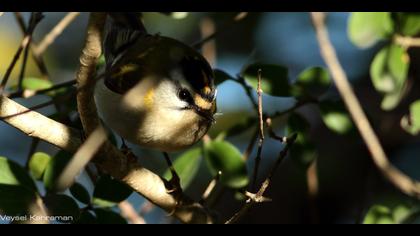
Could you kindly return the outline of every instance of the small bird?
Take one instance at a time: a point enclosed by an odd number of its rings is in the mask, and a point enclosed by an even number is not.
[[[104,43],[105,65],[105,75],[102,79],[98,80],[95,88],[94,97],[98,112],[105,125],[114,131],[125,140],[143,147],[158,150],[164,152],[174,152],[187,148],[201,139],[207,132],[214,122],[214,115],[216,111],[216,89],[214,83],[214,76],[212,68],[201,54],[187,45],[175,39],[158,35],[151,35],[147,33],[143,25],[136,15],[128,13],[122,14],[109,14],[107,21]]]

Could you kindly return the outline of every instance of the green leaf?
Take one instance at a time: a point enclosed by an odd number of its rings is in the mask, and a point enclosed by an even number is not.
[[[121,215],[110,210],[104,209],[94,209],[97,219],[97,223],[102,224],[127,224],[127,222]]]
[[[108,175],[102,175],[96,183],[93,195],[93,204],[103,207],[111,207],[115,205],[129,197],[132,193],[132,189],[123,183],[115,179]]]
[[[37,191],[37,189],[33,180],[23,168],[16,163],[4,157],[0,157],[0,184],[6,185],[10,185],[21,186],[35,192]]]
[[[78,183],[74,183],[70,188],[70,191],[73,197],[74,197],[81,202],[85,204],[89,204],[90,202],[90,197],[89,193],[84,187],[84,186]]]
[[[312,98],[316,98],[324,94],[328,90],[331,85],[331,79],[327,70],[321,67],[313,67],[307,69],[300,73],[295,83],[292,87],[294,95],[300,98],[305,98],[309,97]]]
[[[79,219],[76,219],[78,220],[73,223],[77,224],[95,224],[97,223],[97,219],[96,218],[90,211],[86,210],[84,210],[80,215]]]
[[[241,188],[245,187],[249,183],[249,179],[247,173],[246,164],[242,157],[241,153],[236,147],[229,143],[225,141],[213,141],[208,143],[204,145],[205,151],[205,155],[207,162],[209,168],[212,175],[215,177],[220,170],[222,173],[220,180],[221,183],[228,187],[233,188]]]
[[[178,20],[183,19],[187,17],[189,13],[187,12],[171,12],[170,14],[173,18]]]
[[[261,75],[262,79],[261,86],[264,93],[274,96],[287,97],[291,96],[290,87],[288,77],[288,68],[279,65],[269,64],[252,64],[243,69],[242,75],[249,84],[256,90],[258,86],[258,70],[261,69]]]
[[[304,169],[308,168],[311,163],[316,159],[317,153],[314,145],[310,140],[309,135],[310,125],[306,119],[302,116],[296,113],[292,113],[289,118],[287,125],[287,132],[288,136],[293,134],[297,134],[297,138],[295,142],[291,147],[290,152],[290,156],[292,161]]]
[[[404,95],[405,86],[403,90],[392,93],[388,93],[384,94],[383,101],[382,99],[381,105],[381,109],[388,111],[394,109],[400,102]]]
[[[380,205],[373,205],[369,210],[365,218],[363,223],[366,224],[394,224],[396,223],[392,217],[391,211],[388,207]]]
[[[417,203],[408,198],[396,195],[386,195],[372,205],[365,216],[364,221],[365,224],[398,224],[411,221],[413,217],[417,215],[420,209]]]
[[[393,22],[391,16],[389,12],[352,12],[349,18],[348,25],[348,34],[349,38],[352,43],[360,48],[367,48],[373,45],[380,40],[390,37],[393,31]]]
[[[420,132],[420,100],[417,100],[410,105],[410,109],[409,114],[403,117],[401,121],[401,125],[404,130],[413,135],[418,135]]]
[[[98,70],[104,66],[105,66],[106,62],[104,54],[102,54],[99,58],[97,63],[97,67],[96,65],[97,70]]]
[[[235,80],[234,78],[225,72],[221,70],[218,69],[214,69],[214,73],[215,79],[214,77],[215,83],[215,85],[219,85],[228,80]]]
[[[343,103],[338,101],[324,101],[320,103],[321,115],[324,123],[329,129],[339,134],[345,134],[352,130],[353,126],[352,120],[347,111]]]
[[[48,154],[41,152],[35,152],[31,157],[29,161],[29,169],[32,175],[35,179],[40,180],[41,180],[45,170],[46,170],[48,164],[51,159],[51,158]]]
[[[79,218],[80,210],[77,204],[74,199],[66,195],[60,194],[46,194],[48,195],[44,198],[44,202],[47,208],[50,215],[53,216],[62,216],[57,218],[60,222],[69,223]]]
[[[373,84],[378,91],[386,93],[395,92],[401,89],[403,86],[407,77],[407,75],[409,64],[406,51],[402,48],[396,45],[389,45],[380,50],[375,57],[371,65],[370,72]]]
[[[199,147],[193,148],[185,152],[180,156],[172,163],[177,173],[180,178],[181,184],[181,189],[186,189],[190,184],[195,177],[198,172],[202,158],[202,149]],[[165,179],[169,180],[172,176],[169,169],[163,175]]]
[[[387,110],[393,109],[398,104],[402,97],[406,83],[409,66],[409,61],[407,52],[402,48],[396,45],[389,45],[378,52],[373,61],[371,65],[370,72],[372,82],[376,90],[380,92],[384,93],[389,96],[385,102],[384,100],[382,107]]]
[[[23,213],[27,213],[30,206],[36,199],[36,193],[34,190],[26,188],[20,185],[11,185],[0,183],[0,213],[12,216],[18,215]],[[0,174],[1,175],[2,170]]]
[[[420,13],[413,13],[409,12],[411,13],[397,13],[399,24],[399,32],[404,35],[407,36],[412,36],[416,35],[420,33]]]
[[[71,154],[68,153],[64,151],[60,151],[50,160],[44,173],[43,180],[45,186],[48,191],[58,191],[54,188],[56,188],[56,182],[63,171],[71,159],[72,158]]]
[[[52,82],[48,80],[32,77],[28,77],[23,79],[22,84],[23,89],[32,90],[40,90],[47,89],[53,86]]]

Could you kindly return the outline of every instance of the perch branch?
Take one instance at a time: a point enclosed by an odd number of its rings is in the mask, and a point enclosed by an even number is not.
[[[125,183],[152,202],[170,213],[175,209],[174,216],[183,222],[190,223],[211,223],[212,219],[206,210],[198,203],[194,202],[184,195],[176,199],[172,195],[168,193],[163,180],[155,174],[139,165],[136,161],[131,161],[114,146],[107,141],[97,156],[102,158],[94,160],[99,168]],[[86,40],[80,59],[80,66],[76,78],[78,85],[78,92],[77,97],[79,113],[85,133],[88,135],[100,124],[93,97],[93,92],[96,81],[95,78],[96,63],[101,53],[101,41],[102,33],[106,17],[105,13],[91,13],[88,25]]]
[[[101,170],[110,174],[115,178],[120,180],[154,204],[169,212],[176,208],[174,215],[181,221],[187,223],[212,223],[213,219],[205,208],[200,204],[183,195],[175,199],[171,194],[168,194],[164,180],[159,176],[129,159],[110,143],[106,142],[98,154],[94,160]],[[42,115],[34,111],[30,111],[25,107],[4,96],[0,96],[0,117],[5,117],[3,121],[16,128],[29,136],[38,138],[69,152],[74,153],[78,150],[81,145],[81,133],[77,130],[66,126]],[[78,100],[82,102],[80,111],[81,116],[88,115],[88,119],[83,119],[83,123],[84,127],[92,127],[84,131],[87,136],[94,130],[99,123],[99,119],[95,120],[97,116],[96,111],[90,116],[92,111],[88,110],[90,105],[94,106],[95,104],[89,101],[94,99],[90,96],[93,91],[89,86],[93,86],[92,82],[93,78],[96,61],[100,54],[100,36],[104,15],[100,13],[92,13],[89,23],[86,44],[81,57],[81,64],[77,76],[80,90],[78,94]],[[176,206],[178,201],[182,204]],[[83,103],[85,98],[88,103]],[[94,49],[88,47],[99,47]],[[93,117],[93,121],[89,119]]]
[[[385,177],[399,189],[408,195],[420,198],[420,183],[412,179],[393,166],[389,161],[384,150],[381,145],[379,140],[368,120],[351,86],[343,69],[340,64],[333,46],[329,38],[328,32],[325,23],[325,13],[313,12],[311,15],[313,24],[315,28],[321,54],[331,73],[338,90],[346,105],[366,145],[370,152],[372,160]]]

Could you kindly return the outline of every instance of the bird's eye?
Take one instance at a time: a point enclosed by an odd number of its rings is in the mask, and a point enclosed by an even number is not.
[[[193,100],[191,95],[189,91],[185,89],[181,89],[178,94],[178,96],[180,99],[181,100],[185,101],[189,103],[191,103]]]

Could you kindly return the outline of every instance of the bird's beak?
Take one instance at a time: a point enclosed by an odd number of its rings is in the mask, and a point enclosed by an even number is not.
[[[203,109],[196,105],[195,105],[192,107],[195,112],[199,115],[204,118],[210,123],[214,123],[215,119],[214,118],[214,112],[210,109]]]

